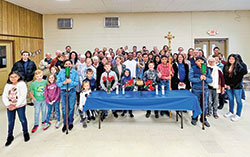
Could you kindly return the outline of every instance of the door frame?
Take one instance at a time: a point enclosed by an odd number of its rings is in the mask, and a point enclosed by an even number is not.
[[[194,44],[193,42],[195,48],[195,40],[199,40],[208,41],[209,44],[210,45],[210,41],[213,40],[225,40],[225,45],[224,50],[225,48],[225,54],[223,54],[225,58],[227,58],[229,53],[228,51],[229,49],[229,45],[228,47],[229,43],[229,38],[194,38]],[[210,52],[212,52],[209,45],[207,50]]]

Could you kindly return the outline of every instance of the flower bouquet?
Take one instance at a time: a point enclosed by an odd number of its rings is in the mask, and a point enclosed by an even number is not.
[[[145,82],[144,88],[147,90],[154,91],[155,89],[153,86],[153,81],[151,80],[149,80]]]
[[[106,76],[108,77],[104,76],[102,77],[104,78],[102,78],[105,83],[106,81],[107,89],[107,90],[108,95],[111,91],[110,92],[111,86],[111,84],[114,79],[114,76]]]
[[[127,87],[133,87],[134,85],[134,81],[133,80],[129,80],[128,82],[124,84],[125,89]]]

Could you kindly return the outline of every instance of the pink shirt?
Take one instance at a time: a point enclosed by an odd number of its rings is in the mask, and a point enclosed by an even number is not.
[[[169,64],[167,63],[168,64],[164,66],[163,64],[159,64],[157,67],[157,71],[161,73],[162,76],[161,77],[162,80],[168,80],[164,77],[168,77],[169,75]],[[173,77],[174,73],[172,66],[171,65],[171,70],[172,75]]]

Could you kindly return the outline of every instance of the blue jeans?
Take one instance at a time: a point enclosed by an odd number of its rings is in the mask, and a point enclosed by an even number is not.
[[[55,103],[51,105],[47,103],[48,109],[46,122],[47,124],[50,120],[51,113],[53,109],[53,106],[55,106],[55,110],[57,117],[57,121],[60,121],[60,101],[56,101]]]
[[[39,121],[40,111],[42,112],[42,122],[45,122],[46,118],[46,108],[47,104],[46,104],[45,100],[43,101],[36,101],[34,102],[35,112],[35,124],[33,125],[39,125]]]
[[[163,84],[165,90],[169,90],[169,81],[167,80],[161,80],[158,87],[160,91],[162,88],[161,88]]]
[[[242,89],[232,89],[228,90],[228,89],[226,90],[228,95],[229,101],[229,110],[233,115],[234,111],[234,97],[236,98],[237,106],[237,113],[235,113],[239,116],[241,116],[242,107],[242,105],[243,107],[241,98],[242,94]]]
[[[197,96],[198,100],[200,104],[201,109],[203,112],[203,95],[202,91],[200,91],[192,90],[192,93]],[[207,104],[209,96],[209,92],[208,90],[204,90],[204,120],[206,121]],[[198,116],[196,117],[192,117],[192,119],[198,120]],[[203,114],[202,112],[200,119],[202,120]]]
[[[7,109],[8,123],[8,137],[11,136],[13,136],[13,131],[15,123],[16,111],[18,114],[18,116],[20,121],[22,125],[23,133],[24,134],[28,133],[27,122],[26,116],[25,114],[26,106],[23,106],[23,107],[15,109],[16,110],[11,111]]]
[[[73,124],[74,119],[73,115],[74,117],[74,112],[76,100],[76,91],[75,89],[71,89],[68,93],[68,110],[69,115],[68,116],[68,124]],[[67,92],[65,90],[61,90],[61,96],[62,108],[62,112],[64,125],[66,125],[66,94]]]

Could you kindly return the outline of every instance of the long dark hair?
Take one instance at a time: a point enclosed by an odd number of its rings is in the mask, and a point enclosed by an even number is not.
[[[17,74],[19,77],[18,82],[22,80],[23,80],[22,77],[18,71],[11,71],[8,76],[7,84],[12,84],[12,82],[10,80],[10,75],[15,74]]]
[[[72,58],[73,57],[71,57],[74,52],[75,55],[74,64],[76,64],[78,60],[78,54],[74,51],[72,51],[69,56],[70,61]]]
[[[85,54],[86,58],[92,58],[92,54],[89,50],[88,51],[87,50]],[[91,57],[87,57],[87,54],[91,55],[89,56]]]
[[[225,75],[229,75],[229,69],[231,65],[231,63],[229,63],[230,56],[231,58],[232,56],[235,60],[233,67],[233,69],[232,74],[236,75],[237,73],[237,69],[236,65],[238,64],[237,56],[235,54],[231,54],[228,56],[227,63],[225,65]]]
[[[185,59],[183,55],[181,54],[177,54],[176,63],[180,63],[179,62],[178,60],[179,56],[182,56],[183,60],[182,63],[184,64],[185,63]]]

